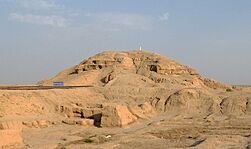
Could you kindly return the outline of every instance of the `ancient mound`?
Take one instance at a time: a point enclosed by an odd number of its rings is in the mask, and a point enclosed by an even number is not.
[[[120,85],[125,85],[129,83],[133,83],[138,86],[143,85],[143,86],[151,82],[155,84],[161,84],[166,86],[173,85],[179,85],[195,87],[225,88],[226,86],[215,81],[207,79],[202,77],[193,69],[187,66],[178,63],[168,58],[161,55],[145,51],[141,51],[135,50],[136,51],[122,52],[111,52],[111,51],[100,53],[83,61],[78,65],[64,71],[63,71],[53,78],[52,79],[39,82],[39,84],[48,85],[52,85],[53,82],[58,81],[63,81],[67,85],[91,85],[102,86],[107,85],[114,86],[118,81]],[[148,80],[142,82],[142,77]],[[138,81],[141,80],[142,84]]]
[[[209,79],[202,77],[193,69],[187,66],[178,63],[168,58],[161,55],[145,51],[134,50],[136,51],[120,52],[115,52],[109,51],[98,54],[83,61],[79,64],[58,74],[52,79],[39,82],[39,84],[50,85],[55,81],[63,81],[67,86],[76,85],[91,85],[103,95],[106,101],[102,106],[112,104],[114,109],[116,109],[116,105],[123,105],[128,111],[123,113],[131,114],[131,120],[127,124],[132,122],[141,117],[147,117],[139,110],[135,113],[134,109],[140,107],[140,105],[149,104],[154,111],[167,113],[184,117],[188,117],[205,118],[214,115],[229,115],[230,111],[235,111],[235,115],[242,115],[249,112],[249,108],[244,106],[246,100],[243,100],[243,106],[238,106],[232,98],[218,93],[221,92],[226,92],[226,90],[232,91],[231,87]],[[101,112],[103,116],[103,126],[108,126],[108,124],[104,124],[106,112]],[[137,116],[137,112],[142,114],[141,116]],[[102,107],[101,111],[106,108]],[[110,105],[109,108],[112,109]]]
[[[173,148],[201,146],[207,146],[211,143],[218,140],[214,138],[221,136],[221,133],[225,135],[221,143],[215,144],[214,149],[225,143],[229,143],[229,146],[240,145],[246,145],[251,136],[249,134],[251,123],[247,120],[251,115],[251,89],[247,88],[235,88],[206,78],[200,75],[193,69],[187,66],[182,65],[166,57],[151,52],[135,50],[126,52],[105,52],[98,54],[83,61],[79,64],[63,71],[51,79],[39,82],[35,90],[0,90],[0,136],[5,138],[18,137],[10,141],[0,142],[0,148],[17,144],[24,144],[20,134],[22,129],[24,130],[25,144],[29,144],[33,148],[38,148],[46,144],[46,148],[52,148],[53,145],[57,144],[55,148],[60,148],[66,146],[73,148],[111,148],[111,146],[116,146],[113,148],[133,148],[141,146],[146,147]],[[74,86],[74,88],[51,88],[53,82],[62,82],[67,86]],[[81,136],[81,134],[92,136],[83,140],[78,137],[74,139],[72,136]],[[105,127],[128,127],[128,129],[108,129]],[[110,139],[112,131],[117,140]],[[43,128],[40,132],[34,131],[33,128]],[[60,139],[59,135],[63,136],[67,135],[67,139]],[[229,126],[231,123],[237,127],[225,127],[225,125]],[[234,143],[232,136],[239,141]],[[43,90],[39,90],[38,86],[43,86]],[[94,142],[94,146],[84,143],[91,143]],[[212,136],[212,132],[219,135]],[[33,135],[41,139],[34,139]],[[196,127],[190,126],[196,123]],[[172,130],[179,126],[178,130]],[[243,136],[235,137],[236,134]],[[84,127],[84,131],[80,128]],[[93,129],[97,127],[101,129]],[[227,131],[224,129],[232,129]],[[103,135],[109,133],[109,135]]]

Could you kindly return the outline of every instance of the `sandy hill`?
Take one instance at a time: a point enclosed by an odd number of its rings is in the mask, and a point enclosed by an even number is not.
[[[233,102],[226,104],[232,108],[227,107],[223,107],[222,96],[218,92],[233,91],[232,87],[203,77],[198,74],[196,70],[187,66],[178,63],[164,56],[146,51],[135,50],[135,51],[120,52],[110,51],[103,52],[98,54],[83,61],[77,65],[60,73],[51,79],[39,82],[39,84],[50,85],[55,81],[63,81],[67,85],[92,85],[96,87],[109,102],[130,105],[140,105],[147,102],[151,104],[155,110],[163,112],[167,111],[192,116],[203,116],[201,117],[209,116],[213,114],[223,114],[224,109],[231,109],[236,106]],[[238,114],[251,110],[244,107],[234,114]]]
[[[136,51],[117,52],[109,51],[98,54],[83,61],[79,64],[71,68],[64,70],[54,77],[48,80],[43,80],[37,84],[47,86],[59,81],[63,81],[66,86],[92,86],[68,89],[32,90],[20,90],[15,91],[9,90],[0,90],[0,138],[4,136],[17,136],[16,141],[0,141],[0,146],[6,146],[18,144],[27,144],[33,148],[38,148],[46,144],[53,148],[67,147],[72,148],[131,148],[140,147],[145,148],[149,147],[168,148],[183,148],[198,146],[205,148],[209,146],[213,148],[218,148],[227,143],[230,147],[243,146],[248,146],[250,143],[251,127],[250,115],[251,117],[251,92],[250,88],[235,88],[206,78],[198,74],[197,71],[189,67],[178,63],[164,56],[145,51],[134,50]],[[82,140],[82,144],[78,142],[80,138],[72,138],[72,136],[88,136],[92,136],[86,140]],[[224,133],[223,139],[219,141],[216,138],[222,135]],[[65,136],[65,140],[61,140],[58,135]],[[113,134],[114,140],[110,138],[109,134]],[[77,130],[73,135],[70,130]],[[34,128],[42,129],[34,132]],[[192,124],[197,127],[189,128]],[[1,131],[8,131],[1,134]],[[24,130],[21,134],[19,130]],[[233,140],[239,140],[234,143]],[[232,130],[228,130],[230,126]],[[142,144],[138,143],[146,142]]]
[[[89,85],[104,86],[108,84],[111,80],[120,78],[120,83],[130,82],[132,83],[141,78],[144,77],[148,78],[149,82],[151,79],[156,84],[161,84],[166,86],[173,85],[183,85],[185,84],[189,86],[205,87],[206,86],[210,88],[222,88],[226,87],[226,86],[215,81],[207,79],[202,77],[193,69],[187,66],[178,63],[164,56],[146,51],[134,50],[136,51],[120,52],[115,52],[109,51],[98,54],[83,61],[78,65],[63,71],[51,79],[39,82],[39,84],[48,85],[52,85],[53,82],[58,81],[63,81],[67,85]],[[127,78],[123,79],[126,74]]]

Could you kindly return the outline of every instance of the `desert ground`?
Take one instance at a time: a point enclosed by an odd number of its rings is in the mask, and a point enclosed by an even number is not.
[[[225,84],[203,77],[194,69],[176,62],[165,56],[146,51],[134,50],[117,52],[113,51],[105,51],[84,60],[77,65],[62,71],[52,78],[28,86],[20,85],[0,85],[0,148],[9,149],[13,148],[22,149],[94,149],[160,149],[173,148],[230,149],[251,149],[251,86],[236,86]],[[60,82],[64,82],[64,87],[52,87],[53,82]]]

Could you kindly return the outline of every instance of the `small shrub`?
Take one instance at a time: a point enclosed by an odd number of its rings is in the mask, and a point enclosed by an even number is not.
[[[228,88],[227,87],[226,92],[232,92],[234,90],[230,88]]]
[[[83,141],[86,143],[93,143],[95,141],[90,138],[85,138]]]

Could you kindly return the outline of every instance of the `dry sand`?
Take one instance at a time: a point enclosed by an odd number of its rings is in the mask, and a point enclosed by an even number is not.
[[[235,87],[217,82],[200,76],[194,69],[180,64],[164,56],[145,51],[136,51],[116,52],[111,51],[100,53],[83,61],[78,65],[63,71],[51,79],[38,82],[40,86],[51,86],[54,81],[63,81],[66,86],[90,86],[86,87],[59,88],[20,90],[0,90],[0,148],[17,148],[24,149],[28,148],[41,149],[67,148],[71,149],[84,148],[112,148],[116,149],[147,148],[204,148],[208,149],[219,148],[251,148],[251,87]]]

